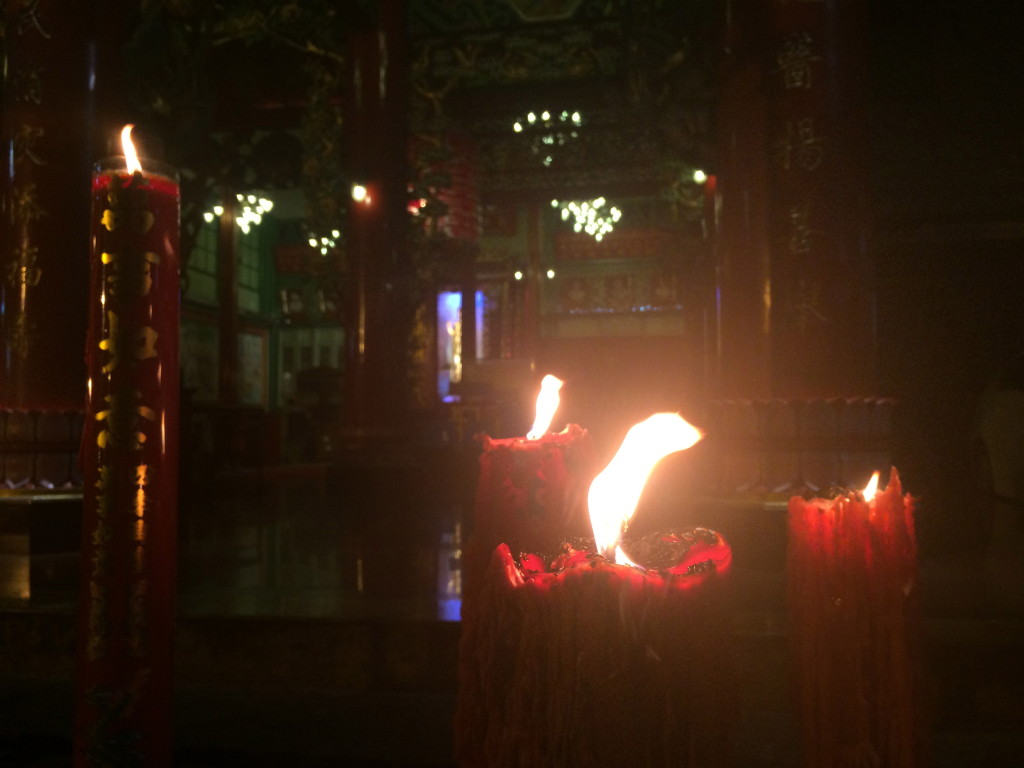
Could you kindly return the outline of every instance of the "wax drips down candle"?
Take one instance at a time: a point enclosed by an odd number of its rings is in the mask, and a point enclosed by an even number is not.
[[[803,735],[803,765],[809,768],[837,768],[857,765],[908,768],[922,764],[923,738],[920,676],[920,619],[918,603],[918,571],[912,497],[903,494],[898,473],[893,468],[886,490],[877,493],[877,475],[863,492],[841,491],[831,499],[793,497],[789,503],[788,593],[799,713]]]
[[[82,574],[76,689],[75,736],[76,765],[137,764],[149,766],[170,765],[173,750],[170,736],[172,639],[174,633],[176,560],[179,354],[179,188],[175,171],[151,161],[140,164],[130,140],[130,125],[123,132],[125,156],[101,161],[92,178],[91,259],[86,360],[88,373],[86,415],[81,454],[84,486]]]
[[[725,608],[722,577],[731,565],[731,550],[720,533],[700,528],[630,541],[622,537],[647,477],[660,457],[693,444],[700,434],[677,415],[659,414],[631,430],[615,458],[590,486],[590,509],[600,550],[567,544],[551,559],[532,552],[516,557],[504,543],[495,549],[479,597],[479,615],[464,629],[460,652],[460,687],[456,721],[457,758],[463,768],[591,766],[613,768],[628,766],[708,768],[728,763],[728,735],[735,705],[735,682],[729,651],[729,615]]]

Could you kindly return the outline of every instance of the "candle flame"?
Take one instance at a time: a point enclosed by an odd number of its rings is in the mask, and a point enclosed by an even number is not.
[[[560,403],[559,391],[563,385],[563,381],[550,374],[544,376],[541,382],[541,388],[537,398],[535,422],[526,436],[528,440],[536,440],[543,436],[548,430]]]
[[[614,559],[617,564],[626,565],[642,570],[646,570],[644,567],[635,562],[630,558],[626,554],[620,545],[616,545],[614,553]]]
[[[675,413],[657,413],[633,426],[627,433],[619,449],[607,466],[594,480],[589,489],[588,504],[597,550],[606,557],[622,563],[616,551],[622,534],[633,515],[647,480],[657,463],[667,455],[692,447],[703,437],[702,432]]]
[[[869,501],[873,500],[877,493],[880,476],[879,472],[875,471],[863,491],[862,494],[865,501]]]
[[[126,159],[126,166],[129,173],[141,172],[142,170],[134,145],[131,139],[131,132],[134,127],[134,124],[126,124],[122,130],[121,137],[123,152]]]

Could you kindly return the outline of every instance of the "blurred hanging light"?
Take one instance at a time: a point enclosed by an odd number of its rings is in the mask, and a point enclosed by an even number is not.
[[[274,206],[273,200],[255,193],[248,193],[244,194],[238,193],[236,197],[238,208],[234,219],[236,224],[244,234],[248,234],[253,226],[257,226],[262,223],[263,215],[271,211]],[[203,213],[204,222],[210,223],[224,214],[224,207],[220,205],[215,205],[209,210]]]
[[[613,231],[615,224],[620,220],[622,215],[621,210],[614,206],[608,206],[607,200],[602,196],[591,200],[581,201],[564,201],[552,200],[551,204],[553,208],[560,209],[562,221],[571,222],[575,232],[579,233],[584,232],[593,237],[599,242],[608,234]]]
[[[530,141],[530,147],[533,154],[538,155],[542,164],[547,167],[553,164],[554,156],[550,150],[554,147],[560,147],[579,137],[578,129],[583,125],[583,117],[579,111],[562,110],[558,113],[543,109],[540,113],[532,111],[523,116],[518,117],[513,121],[512,130],[516,133],[522,134],[526,131]]]

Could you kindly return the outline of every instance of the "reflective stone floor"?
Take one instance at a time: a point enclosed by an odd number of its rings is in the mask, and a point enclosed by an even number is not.
[[[450,733],[460,588],[458,560],[466,495],[442,477],[396,480],[387,472],[360,468],[359,484],[317,473],[281,478],[239,478],[229,486],[186,495],[181,504],[179,548],[179,607],[187,654],[178,718],[183,739],[181,766],[285,764],[269,750],[275,745],[308,745],[303,764],[326,765],[376,734],[401,726],[405,742],[385,755],[366,746],[352,766],[450,766]],[[922,583],[934,668],[944,692],[938,703],[935,766],[1009,765],[1024,754],[1024,675],[1009,671],[1024,649],[1024,515],[1008,507],[997,514],[994,541],[987,551],[957,553],[922,560]],[[707,504],[704,523],[728,533],[736,554],[736,636],[750,647],[752,706],[743,725],[742,766],[777,768],[792,766],[793,729],[783,685],[763,671],[785,669],[784,580],[784,505]],[[0,506],[0,620],[10,638],[18,634],[11,616],[73,616],[77,589],[77,499],[53,497],[46,500],[4,499]],[[386,689],[339,690],[326,676],[316,689],[317,675],[341,674],[328,658],[298,669],[301,680],[284,690],[269,671],[259,685],[243,679],[254,662],[237,661],[239,678],[224,664],[214,670],[205,659],[210,638],[239,638],[260,664],[272,669],[279,651],[295,658],[334,651],[337,658],[354,655],[363,641],[350,627],[398,650],[380,667]],[[15,754],[66,754],[66,724],[69,716],[67,663],[57,653],[36,663],[63,666],[64,674],[4,680],[0,704],[18,701],[36,708],[23,716],[39,728],[28,742],[9,740],[0,726],[0,764],[23,765],[64,765],[60,760],[14,762]],[[347,723],[335,732],[322,728],[325,721]]]
[[[459,559],[461,540],[461,510],[450,502],[434,503],[424,495],[416,499],[416,507],[390,516],[383,507],[368,510],[347,504],[342,489],[329,487],[320,473],[308,477],[233,482],[229,488],[190,493],[182,500],[179,519],[178,610],[182,616],[243,616],[363,619],[458,620],[461,590]],[[74,611],[78,578],[78,548],[80,499],[73,494],[21,495],[0,499],[0,610]]]

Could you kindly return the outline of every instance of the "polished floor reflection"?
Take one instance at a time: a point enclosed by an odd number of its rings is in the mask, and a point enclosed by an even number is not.
[[[473,451],[400,455],[387,463],[357,462],[282,467],[274,470],[242,470],[186,485],[180,497],[178,609],[181,616],[246,616],[357,619],[458,620],[461,592],[460,554],[475,485],[477,461]],[[75,493],[6,491],[0,498],[0,610],[74,611],[77,599],[80,537],[81,499]],[[934,617],[1022,617],[1024,608],[1024,515],[1009,502],[994,502],[990,537],[986,544],[971,543],[973,526],[964,526],[943,545],[922,548],[922,593],[927,614]],[[785,501],[694,498],[684,505],[671,485],[670,493],[650,495],[648,513],[666,525],[705,525],[722,531],[734,548],[735,605],[739,611],[783,612],[786,538]],[[916,515],[925,540],[950,513],[925,497]]]
[[[425,502],[415,526],[379,510],[369,517],[353,513],[325,487],[299,484],[284,484],[254,492],[193,501],[191,508],[183,509],[180,542],[179,609],[185,615],[255,615],[347,618],[457,619],[457,605],[461,590],[458,566],[460,530],[458,509],[436,508]]]
[[[287,478],[251,478],[182,495],[179,523],[178,611],[182,616],[259,616],[320,618],[458,620],[461,594],[459,563],[461,540],[461,512],[458,506],[410,488],[401,478],[375,477],[371,471],[365,473],[358,492],[325,478],[325,473]],[[20,495],[0,499],[0,610],[74,611],[77,596],[81,500],[76,494]],[[385,492],[372,486],[389,486]]]

